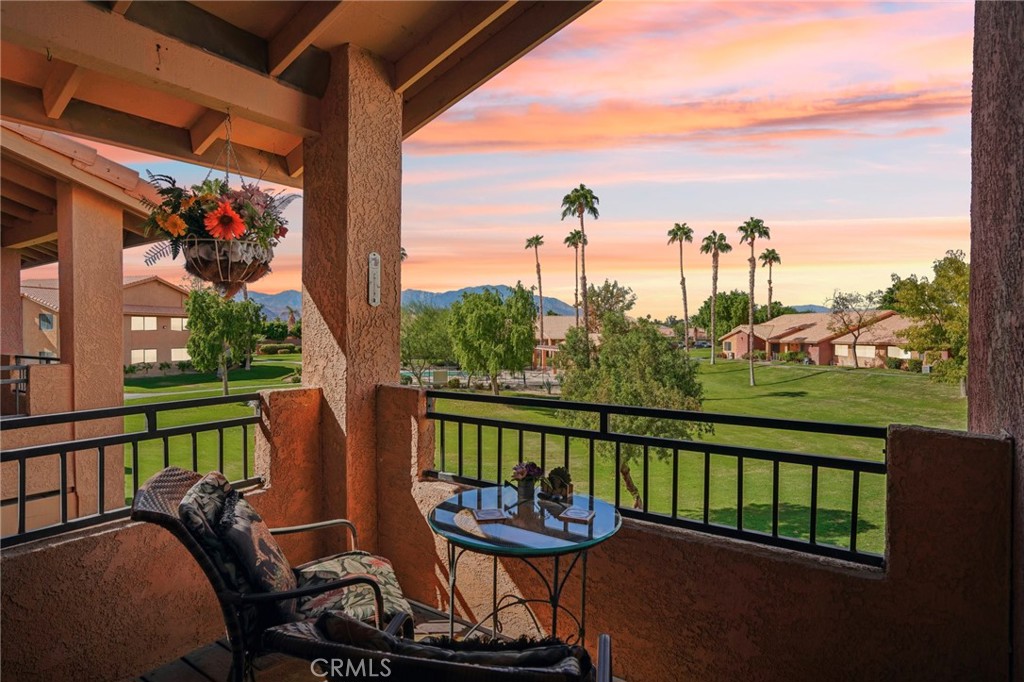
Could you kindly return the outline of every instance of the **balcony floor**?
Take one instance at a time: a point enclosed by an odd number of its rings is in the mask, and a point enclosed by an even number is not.
[[[226,640],[220,640],[196,650],[183,657],[136,678],[132,678],[134,682],[225,682],[228,678],[231,662],[230,648]],[[273,680],[277,682],[307,682],[311,679],[309,662],[280,654],[271,654],[256,660],[257,679]],[[448,634],[447,614],[413,601],[416,640],[431,635]],[[460,624],[463,632],[470,625],[460,619],[457,623],[457,637]],[[478,632],[489,635],[490,631],[479,628]]]

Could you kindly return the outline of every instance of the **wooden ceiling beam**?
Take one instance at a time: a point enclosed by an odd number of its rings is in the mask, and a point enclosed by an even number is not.
[[[41,194],[11,180],[8,180],[0,184],[0,195],[7,198],[11,199],[36,211],[46,213],[54,213],[56,208],[56,200],[48,196]]]
[[[270,76],[278,77],[307,49],[338,16],[341,9],[342,2],[311,1],[304,4],[295,15],[268,43],[268,70]]]
[[[0,244],[4,248],[23,248],[34,247],[40,244],[56,240],[57,234],[56,215],[36,214],[33,220],[16,227],[5,225],[0,232]]]
[[[111,11],[117,14],[121,15],[125,15],[128,10],[132,4],[132,0],[117,0],[111,3]]]
[[[82,67],[141,86],[151,88],[212,109],[231,113],[270,127],[304,137],[319,134],[319,99],[184,42],[135,23],[89,3],[15,3],[0,3],[0,21],[4,28],[4,40]]]
[[[395,66],[395,88],[397,92],[403,93],[466,43],[510,9],[516,5],[516,0],[497,1],[463,2],[458,4],[453,14],[398,61]]]
[[[596,4],[598,0],[568,0],[563,2],[535,2],[502,27],[499,33],[475,47],[469,46],[450,55],[447,60],[458,60],[446,72],[405,100],[403,111],[403,137],[408,137],[445,111],[467,94],[471,92]]]
[[[50,119],[42,114],[40,91],[3,80],[0,84],[0,102],[4,119],[57,132],[113,144],[147,153],[205,166],[223,168],[223,155],[224,141],[216,139],[203,154],[195,154],[192,150],[191,136],[188,130],[167,125],[77,100],[70,102],[65,116],[58,120]],[[289,175],[284,157],[233,143],[233,152],[239,170],[249,177],[260,177],[268,181],[296,188],[302,188],[302,182]]]
[[[0,197],[0,212],[10,215],[23,220],[32,221],[37,212],[32,209],[6,197]]]
[[[192,126],[189,130],[192,152],[199,155],[206,152],[209,148],[225,131],[225,124],[228,119],[228,115],[222,112],[213,110],[206,110]]]
[[[5,157],[0,165],[0,177],[3,181],[19,185],[31,191],[55,200],[56,196],[56,183],[54,179],[13,161],[14,160]]]
[[[300,143],[285,156],[285,161],[289,175],[294,178],[298,178],[304,172],[303,151],[303,144]]]
[[[83,76],[83,69],[73,64],[56,60],[43,88],[43,99],[44,111],[49,118],[59,119],[73,96]]]

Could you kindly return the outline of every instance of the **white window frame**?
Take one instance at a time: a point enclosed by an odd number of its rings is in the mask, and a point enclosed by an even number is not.
[[[902,348],[897,346],[887,346],[887,355],[889,358],[910,359],[912,355],[911,351]]]
[[[41,312],[40,311],[38,321],[40,331],[53,331],[55,328],[55,316],[53,313]],[[43,323],[44,319],[48,320],[48,327],[44,328]]]
[[[723,344],[723,350],[726,351],[731,351],[733,350],[731,341],[724,341]]]
[[[157,349],[153,348],[145,348],[141,349],[132,349],[131,354],[131,364],[135,364],[148,363],[153,364],[157,362]]]
[[[188,352],[187,348],[171,348],[171,362],[190,361],[190,356]]]
[[[176,317],[171,317],[170,320],[170,329],[173,331],[188,331],[188,318]]]
[[[154,316],[131,316],[131,331],[152,331],[157,329],[157,318]]]
[[[836,356],[845,357],[849,355],[849,350],[850,346],[847,344],[834,344],[834,352]]]

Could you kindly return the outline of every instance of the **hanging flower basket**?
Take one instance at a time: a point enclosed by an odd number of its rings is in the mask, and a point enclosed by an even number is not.
[[[182,250],[185,260],[185,268],[188,273],[205,281],[212,283],[225,298],[233,297],[245,284],[255,282],[271,271],[270,262],[273,257],[273,247],[261,245],[257,240],[236,240],[200,239],[188,235],[183,242]]]
[[[254,282],[269,273],[274,248],[288,231],[282,215],[284,208],[299,195],[271,194],[252,184],[242,184],[241,189],[231,190],[226,179],[209,179],[188,189],[178,186],[170,176],[150,174],[150,180],[164,200],[159,204],[151,204],[152,211],[145,225],[148,231],[165,236],[168,240],[151,248],[146,254],[145,261],[148,266],[167,256],[175,258],[180,254],[184,256],[186,272],[213,284],[225,298],[233,296],[247,283]]]

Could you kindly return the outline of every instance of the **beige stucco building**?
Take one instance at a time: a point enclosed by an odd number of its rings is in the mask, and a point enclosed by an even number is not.
[[[128,276],[124,278],[123,301],[123,365],[170,363],[188,360],[187,343],[189,335],[184,303],[189,291],[156,276]],[[60,357],[59,325],[60,321],[59,281],[53,280],[24,280],[21,285],[23,341],[24,355]]]

